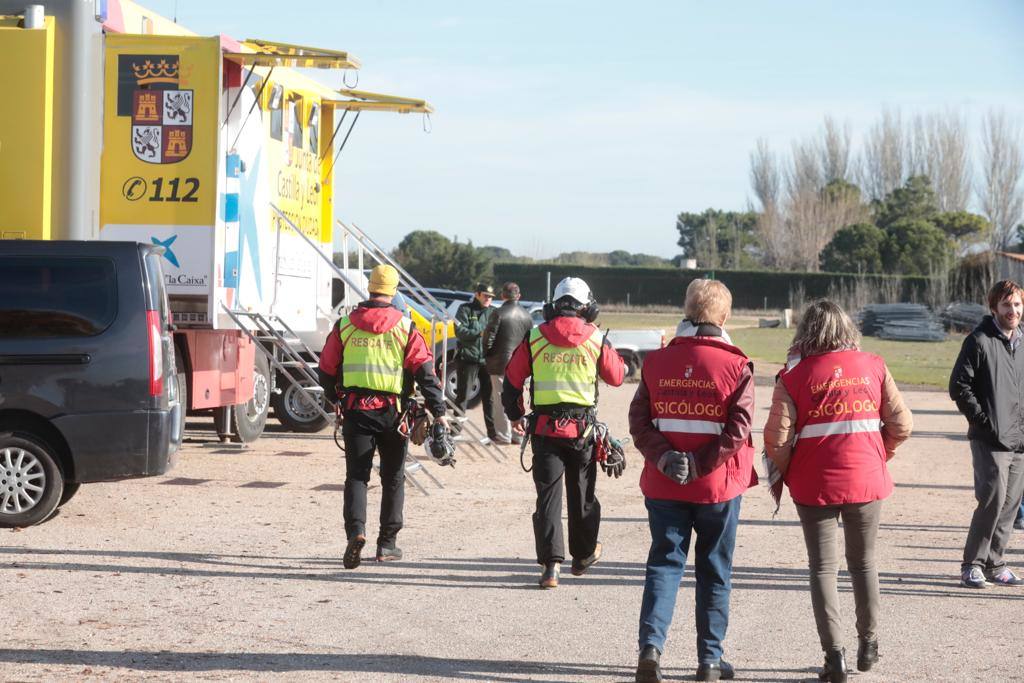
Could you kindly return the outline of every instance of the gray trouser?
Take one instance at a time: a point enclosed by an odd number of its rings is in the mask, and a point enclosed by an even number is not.
[[[506,442],[511,441],[512,435],[510,422],[505,413],[502,404],[501,398],[503,386],[503,375],[495,375],[491,374],[490,379],[492,389],[491,394],[493,398],[492,408],[492,413],[495,436],[496,440]]]
[[[997,571],[1005,565],[1004,555],[1012,532],[1013,523],[1024,492],[1024,454],[1005,451],[996,451],[982,441],[970,440],[974,474],[974,488],[977,505],[972,518],[964,549],[962,571],[974,565],[987,572]]]
[[[857,633],[861,640],[875,640],[880,605],[878,576],[875,558],[875,545],[883,501],[820,507],[796,505],[800,519],[808,553],[812,606],[821,646],[825,652],[843,647],[837,582],[839,563],[837,536],[838,519],[842,517],[847,565],[851,577],[854,595]]]

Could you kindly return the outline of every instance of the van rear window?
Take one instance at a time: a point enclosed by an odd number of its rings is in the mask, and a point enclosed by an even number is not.
[[[70,257],[13,257],[0,257],[0,338],[55,337],[71,337],[94,336],[104,331],[115,319],[117,312],[117,292],[115,267],[110,259]]]

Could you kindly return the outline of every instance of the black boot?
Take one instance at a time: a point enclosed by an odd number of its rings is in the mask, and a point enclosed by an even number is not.
[[[375,556],[377,562],[397,561],[402,559],[403,555],[402,550],[392,543],[390,546],[386,545],[378,545]]]
[[[661,683],[663,680],[660,668],[660,653],[656,647],[652,645],[647,645],[640,652],[635,679],[636,683]]]
[[[847,669],[845,657],[845,648],[836,650],[830,650],[825,653],[825,660],[823,668],[819,675],[819,680],[831,683],[847,683]]]
[[[361,562],[361,552],[365,544],[366,540],[364,535],[359,534],[349,539],[343,557],[343,566],[347,569],[353,569],[358,567]]]
[[[869,671],[878,660],[879,656],[878,651],[878,644],[877,640],[868,640],[860,639],[858,648],[857,659],[857,667],[858,671],[865,672]]]
[[[695,678],[698,681],[732,680],[735,676],[735,671],[733,666],[722,658],[717,662],[699,664]]]

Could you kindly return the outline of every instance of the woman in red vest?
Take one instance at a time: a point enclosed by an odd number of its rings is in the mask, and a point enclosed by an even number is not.
[[[629,409],[630,431],[645,460],[640,482],[645,499],[652,538],[646,568],[638,638],[640,652],[636,674],[637,683],[661,682],[660,662],[692,536],[696,535],[694,558],[696,586],[697,680],[709,681],[734,678],[734,668],[721,656],[728,623],[732,565],[741,495],[758,481],[754,471],[751,432],[754,397],[753,369],[750,360],[729,341],[723,327],[730,314],[732,296],[721,282],[699,279],[688,285],[685,304],[687,323],[665,348],[647,354],[643,364],[641,381]]]
[[[795,503],[803,529],[810,567],[812,605],[825,661],[820,680],[846,682],[847,670],[839,613],[837,581],[839,559],[836,540],[838,520],[842,517],[848,569],[853,583],[859,643],[856,668],[869,671],[878,658],[877,624],[879,609],[879,586],[874,554],[882,500],[890,495],[894,487],[886,463],[912,431],[912,417],[881,357],[858,350],[860,336],[848,315],[834,302],[823,300],[812,303],[802,315],[786,364],[775,385],[770,414],[764,430],[766,454],[781,473]]]

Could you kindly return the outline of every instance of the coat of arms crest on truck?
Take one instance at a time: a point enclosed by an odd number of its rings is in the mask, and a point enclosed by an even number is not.
[[[122,87],[131,83],[131,145],[135,156],[143,162],[158,164],[169,164],[179,162],[188,156],[192,148],[193,128],[194,91],[190,89],[178,89],[179,77],[179,59],[174,55],[128,55],[121,73]]]

